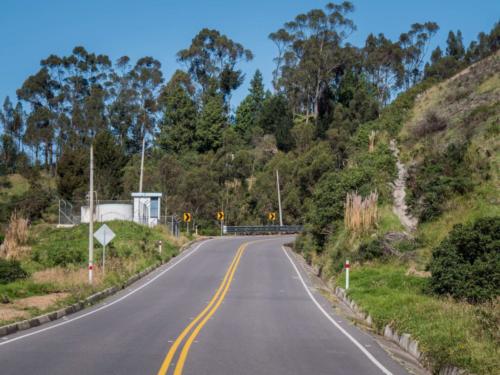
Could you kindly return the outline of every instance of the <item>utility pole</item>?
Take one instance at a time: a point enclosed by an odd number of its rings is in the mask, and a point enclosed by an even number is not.
[[[144,165],[145,147],[145,132],[143,136],[142,147],[141,160],[140,175],[139,188],[139,192],[142,193],[143,187],[143,183]]]
[[[89,223],[89,256],[88,271],[89,283],[92,284],[93,280],[93,250],[94,246],[93,241],[93,222],[94,200],[94,184],[93,179],[94,175],[93,154],[93,144],[91,144],[90,149],[90,176],[89,207],[89,216],[90,214]]]
[[[276,172],[276,180],[278,197],[279,213],[280,228],[282,225],[283,227],[282,207],[281,204],[280,187],[279,178],[279,173],[277,169]]]

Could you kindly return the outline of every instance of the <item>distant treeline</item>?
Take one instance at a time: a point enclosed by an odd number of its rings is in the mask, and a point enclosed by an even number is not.
[[[340,4],[328,3],[324,9],[315,9],[300,15],[268,36],[277,46],[272,91],[266,91],[259,70],[253,75],[248,96],[232,112],[230,101],[232,92],[242,84],[245,78],[240,68],[241,63],[252,59],[252,51],[216,30],[202,29],[187,47],[176,54],[181,67],[166,81],[159,61],[149,55],[133,62],[126,55],[113,62],[107,55],[90,52],[80,45],[68,56],[51,55],[41,60],[39,71],[28,77],[17,91],[17,103],[5,98],[0,118],[3,128],[0,154],[1,174],[20,172],[37,181],[33,174],[45,170],[58,179],[55,194],[68,199],[83,198],[87,189],[88,147],[93,141],[96,149],[97,190],[102,198],[118,198],[137,188],[137,156],[145,138],[148,158],[145,184],[148,189],[160,189],[172,197],[166,208],[203,212],[205,219],[219,208],[233,207],[233,220],[246,220],[260,210],[273,209],[274,201],[269,192],[257,197],[251,192],[267,186],[267,176],[282,151],[303,155],[313,143],[328,146],[334,168],[342,168],[347,157],[347,141],[360,124],[377,118],[382,108],[400,92],[408,89],[425,79],[443,79],[496,51],[500,44],[500,24],[496,23],[490,33],[480,33],[477,40],[465,48],[460,31],[449,31],[446,48],[436,48],[426,63],[428,44],[440,28],[435,22],[415,23],[395,41],[391,40],[381,33],[368,35],[364,47],[349,44],[349,36],[357,29],[350,16],[355,9],[350,2]],[[323,172],[316,171],[311,175],[297,176],[297,194],[293,199],[303,204]],[[297,219],[302,215],[296,212],[291,216]]]

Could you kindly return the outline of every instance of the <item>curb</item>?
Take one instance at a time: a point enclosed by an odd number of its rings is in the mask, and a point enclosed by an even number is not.
[[[4,326],[0,326],[0,337],[5,336],[24,330],[39,326],[59,319],[65,316],[72,314],[92,305],[103,299],[112,295],[134,283],[161,266],[171,261],[179,255],[172,257],[166,261],[162,261],[147,268],[133,275],[124,282],[95,293],[84,299],[66,307],[29,319],[9,324]],[[178,254],[180,254],[195,243],[205,240],[209,238],[204,237],[190,241],[179,248]]]
[[[400,334],[388,324],[384,328],[382,333],[385,338],[399,346],[403,350],[408,353],[423,366],[433,373],[433,369],[426,365],[425,355],[419,350],[419,345],[418,341],[412,338],[410,334],[406,333]],[[348,297],[345,290],[339,286],[334,289],[334,294],[354,312],[357,318],[363,320],[366,325],[372,328],[374,328],[372,317],[368,314],[364,313],[354,300]],[[447,366],[439,370],[439,375],[470,375],[470,373],[465,370],[452,366]]]

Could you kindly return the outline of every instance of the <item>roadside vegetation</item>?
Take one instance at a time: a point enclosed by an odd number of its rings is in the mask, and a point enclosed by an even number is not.
[[[408,212],[418,218],[419,224],[414,233],[408,232],[392,209],[392,198],[388,193],[385,201],[383,186],[394,180],[394,159],[388,158],[385,169],[379,166],[376,171],[393,170],[390,174],[379,173],[372,181],[382,187],[377,224],[360,232],[349,226],[353,212],[342,205],[325,204],[324,200],[333,195],[335,190],[321,192],[322,180],[314,193],[319,194],[316,212],[323,212],[319,207],[327,207],[331,214],[299,238],[297,247],[320,271],[322,278],[344,286],[343,264],[347,258],[352,264],[349,294],[365,312],[371,315],[376,328],[381,332],[388,323],[400,333],[410,333],[419,343],[428,366],[436,371],[447,366],[456,366],[478,374],[494,374],[500,366],[499,357],[500,339],[499,332],[500,260],[498,183],[498,160],[499,88],[490,86],[490,82],[496,79],[500,58],[498,54],[469,68],[457,77],[440,82],[428,81],[399,96],[381,115],[379,119],[360,127],[353,139],[352,153],[345,178],[337,175],[336,187],[356,177],[356,169],[375,162],[377,153],[369,149],[369,134],[377,130],[375,147],[386,147],[390,139],[395,138],[401,151],[400,157],[409,168],[406,185]],[[365,186],[362,178],[351,189],[367,197],[374,184]],[[464,96],[454,94],[461,86]],[[486,96],[483,87],[490,87]],[[340,194],[349,194],[349,188]]]
[[[353,261],[352,295],[380,327],[387,322],[414,335],[435,371],[451,363],[477,373],[491,373],[498,361],[498,281],[481,282],[498,262],[498,243],[470,262],[459,267],[478,278],[473,295],[445,288],[435,264],[446,264],[448,256],[465,253],[454,238],[470,238],[461,231],[481,232],[486,219],[495,221],[500,214],[498,198],[500,89],[500,22],[465,47],[460,30],[448,32],[446,45],[437,47],[428,59],[425,52],[440,26],[431,21],[413,23],[393,41],[375,29],[360,46],[351,44],[350,35],[357,29],[351,17],[355,10],[352,2],[326,4],[294,18],[268,36],[277,46],[272,86],[267,87],[259,70],[251,76],[248,95],[233,109],[230,96],[246,79],[240,67],[253,58],[251,51],[218,30],[203,28],[177,56],[179,67],[170,77],[163,77],[162,63],[150,55],[133,61],[126,55],[115,60],[77,45],[68,55],[48,55],[40,61],[40,68],[27,77],[17,91],[17,104],[7,97],[0,112],[3,131],[0,143],[0,225],[5,238],[0,252],[2,276],[0,295],[11,316],[21,310],[30,315],[32,307],[15,307],[16,300],[52,293],[51,306],[93,292],[84,284],[86,257],[86,226],[56,230],[58,199],[70,201],[85,200],[88,189],[89,144],[95,148],[95,183],[99,199],[128,199],[138,186],[140,153],[145,143],[144,191],[163,191],[165,215],[191,213],[200,234],[219,233],[215,212],[224,211],[226,225],[271,224],[267,214],[278,210],[275,173],[279,170],[285,224],[305,224],[305,229],[295,246],[326,280],[339,280],[346,257]],[[118,282],[134,272],[160,260],[153,243],[164,236],[160,229],[147,229],[128,223],[112,222],[117,238],[109,250],[109,271],[103,278],[97,267],[97,286],[102,287]],[[409,176],[402,181],[408,213],[394,210],[394,184],[403,163]],[[26,221],[30,235],[16,236],[23,231],[8,230],[12,218]],[[418,227],[410,229],[404,219],[410,217],[418,219]],[[167,248],[161,256],[165,259],[175,254],[175,248]],[[442,327],[427,331],[441,321]]]
[[[449,298],[437,298],[429,292],[429,278],[409,274],[407,263],[394,261],[382,262],[376,261],[351,268],[351,274],[349,294],[365,311],[369,312],[377,329],[383,331],[384,326],[389,324],[400,333],[409,333],[419,341],[419,348],[425,355],[425,361],[435,370],[451,365],[466,369],[475,374],[496,374],[499,367],[499,348],[500,338],[498,328],[500,318],[499,311],[500,307],[497,300],[484,304],[474,305]],[[338,285],[344,285],[344,274],[337,279]]]
[[[7,250],[3,243],[0,250],[9,251],[0,260],[0,325],[13,321],[30,317],[80,300],[99,290],[122,283],[134,274],[161,261],[166,261],[177,254],[181,244],[188,240],[184,238],[172,238],[163,227],[149,228],[132,222],[115,221],[106,223],[117,235],[106,248],[105,274],[102,267],[102,247],[96,241],[94,250],[95,266],[93,286],[88,284],[88,225],[80,225],[70,228],[55,228],[51,225],[41,224],[31,227],[24,242],[13,241]],[[9,228],[17,225],[18,218],[12,218]],[[162,253],[158,252],[158,243],[162,240]]]

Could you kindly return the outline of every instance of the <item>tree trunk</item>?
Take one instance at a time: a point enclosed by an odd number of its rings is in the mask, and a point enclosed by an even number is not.
[[[48,170],[48,143],[46,143],[44,151],[44,165],[46,170]]]

